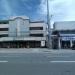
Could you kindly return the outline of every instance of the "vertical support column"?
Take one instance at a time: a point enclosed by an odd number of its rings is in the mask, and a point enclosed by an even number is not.
[[[48,30],[48,46],[51,50],[52,48],[52,39],[51,35],[52,35],[51,22],[50,23],[51,19],[52,16],[50,15],[49,8],[49,0],[47,0],[47,18]]]
[[[58,43],[58,48],[61,49],[60,37],[59,36]]]
[[[17,36],[20,36],[20,20],[18,20],[17,23],[17,29],[16,27],[17,31]]]
[[[72,44],[72,40],[70,40],[70,47],[72,47],[73,43]]]

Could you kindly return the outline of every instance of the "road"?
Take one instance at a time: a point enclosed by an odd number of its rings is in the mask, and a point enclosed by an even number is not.
[[[47,50],[41,51],[37,49],[35,50],[31,50],[31,51],[29,50],[28,52],[24,50],[15,50],[15,48],[12,52],[9,48],[9,50],[0,50],[0,75],[75,75],[75,51],[65,50],[60,50],[62,51],[58,50],[53,51],[51,50],[52,51]]]

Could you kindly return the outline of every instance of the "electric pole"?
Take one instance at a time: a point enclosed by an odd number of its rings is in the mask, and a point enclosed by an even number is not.
[[[48,44],[48,48],[52,49],[52,39],[51,34],[52,36],[51,24],[50,22],[51,18],[49,11],[49,0],[47,0],[47,18],[48,30],[48,42],[47,40]]]

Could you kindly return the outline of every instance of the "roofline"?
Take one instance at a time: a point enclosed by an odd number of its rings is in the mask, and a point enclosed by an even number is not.
[[[54,21],[54,23],[63,22],[75,22],[74,20],[70,21],[72,20],[68,21]]]
[[[24,19],[21,17],[17,17],[13,19],[9,19],[9,21],[13,21],[18,18],[22,19],[23,20],[30,20],[28,19]]]
[[[0,20],[0,22],[3,22],[3,21],[14,21],[14,20],[17,19],[16,17],[15,19]],[[21,18],[22,20],[29,20],[29,19],[23,19],[23,18]],[[20,17],[19,17],[20,18]]]
[[[75,29],[71,29],[63,30],[62,29],[60,30],[54,29],[54,31],[60,31],[58,32],[65,31],[75,31]]]
[[[30,21],[30,19],[24,19],[20,17],[17,17],[13,19],[1,20],[0,21],[0,22],[9,21],[13,21],[18,18],[22,19],[23,20],[29,20],[30,23],[46,23],[43,21]]]
[[[10,20],[0,20],[0,22],[3,22],[8,21]]]
[[[31,24],[32,23],[43,23],[45,21],[30,21],[30,19],[26,19],[20,18],[24,20],[29,20]],[[13,19],[11,19],[5,20],[0,20],[0,22],[7,21],[13,21],[17,18]]]

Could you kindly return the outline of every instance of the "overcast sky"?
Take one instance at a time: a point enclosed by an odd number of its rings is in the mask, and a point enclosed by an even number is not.
[[[34,19],[37,20],[42,20],[46,19],[47,10],[46,9],[46,0],[0,0],[0,19],[5,19],[11,16],[25,15],[30,17],[30,18],[34,20]],[[49,0],[50,12],[50,14],[54,15],[53,16],[52,20],[58,21],[57,20],[59,21],[60,20],[75,20],[75,0]]]

